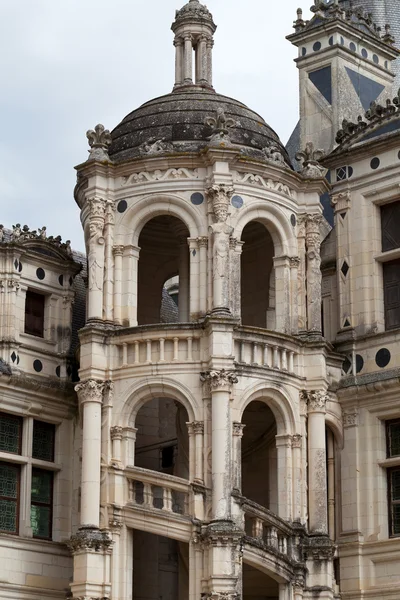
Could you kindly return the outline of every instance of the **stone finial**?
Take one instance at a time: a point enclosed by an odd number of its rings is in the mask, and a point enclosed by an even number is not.
[[[314,149],[314,145],[312,142],[308,142],[304,150],[299,152],[295,156],[296,160],[302,164],[302,168],[301,173],[304,177],[311,179],[315,179],[322,178],[326,175],[327,169],[322,166],[319,162],[323,157],[325,153],[321,150]]]
[[[209,138],[211,142],[230,142],[229,134],[229,130],[236,126],[236,127],[240,127],[240,123],[231,118],[226,117],[223,107],[219,107],[216,112],[216,117],[207,117],[205,120],[205,125],[211,129],[212,134]]]
[[[4,225],[2,224],[0,224],[0,243],[4,241],[4,235],[5,237],[4,230]]]
[[[87,130],[86,135],[90,147],[88,160],[109,161],[108,150],[112,142],[110,131],[105,129],[102,124],[97,124],[94,130]]]
[[[14,242],[19,240],[21,236],[22,231],[21,230],[21,226],[18,222],[17,224],[12,226],[11,240],[14,241]]]
[[[393,35],[391,33],[391,28],[389,24],[386,24],[385,27],[385,33],[382,37],[382,41],[386,43],[386,44],[393,45],[395,44],[395,39]]]

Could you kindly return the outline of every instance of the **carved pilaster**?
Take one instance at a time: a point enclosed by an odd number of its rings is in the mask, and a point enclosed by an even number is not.
[[[206,190],[206,193],[216,221],[217,223],[221,223],[226,222],[229,212],[230,200],[235,190],[231,187],[223,184],[214,184]]]
[[[343,425],[345,429],[358,426],[358,409],[354,408],[343,412]]]
[[[351,202],[351,192],[348,190],[343,192],[338,193],[331,196],[331,204],[333,208],[335,213],[339,213],[346,212],[350,208]]]

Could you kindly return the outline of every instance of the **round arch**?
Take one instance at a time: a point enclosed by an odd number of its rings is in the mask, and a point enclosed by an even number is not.
[[[342,421],[337,415],[330,411],[328,406],[325,418],[325,423],[327,427],[331,430],[338,445],[339,449],[343,449],[344,444],[343,427]]]
[[[296,421],[292,405],[287,396],[282,393],[282,391],[270,386],[267,387],[264,382],[244,393],[240,401],[240,421],[242,421],[244,411],[251,402],[257,401],[264,402],[271,410],[274,416],[277,426],[277,435],[293,435],[296,431]]]
[[[136,383],[131,386],[126,393],[125,399],[122,404],[122,408],[120,412],[116,417],[114,425],[121,426],[134,426],[137,414],[141,407],[150,400],[157,398],[171,398],[181,403],[185,407],[190,422],[197,421],[198,409],[196,401],[190,390],[183,384],[174,380],[165,378],[161,380],[148,378],[145,383]]]
[[[132,244],[138,247],[138,242],[141,231],[146,224],[155,217],[164,215],[176,217],[184,223],[189,231],[190,237],[195,238],[206,234],[200,213],[185,200],[176,196],[170,196],[150,195],[143,198],[138,203],[134,204],[124,216],[123,225],[123,229],[125,233],[121,233],[117,242],[116,243],[124,245]]]
[[[276,207],[270,204],[266,205],[265,201],[260,201],[250,205],[242,211],[235,227],[234,236],[241,240],[243,230],[247,224],[253,221],[257,221],[263,224],[268,230],[273,240],[275,251],[275,256],[288,255],[296,255],[297,251],[296,249],[295,236],[288,220],[282,212]]]

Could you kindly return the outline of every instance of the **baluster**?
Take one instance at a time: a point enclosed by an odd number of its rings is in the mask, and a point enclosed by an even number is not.
[[[282,363],[281,366],[282,370],[287,371],[287,351],[286,349],[282,349],[281,354],[281,359]]]
[[[252,364],[257,365],[258,363],[258,345],[255,341],[253,344],[253,349]]]
[[[128,347],[127,343],[123,343],[122,346],[122,366],[127,366],[128,362]]]
[[[272,528],[270,527],[269,526],[266,530],[266,543],[268,546],[272,546]]]
[[[135,341],[134,344],[134,352],[135,356],[134,361],[135,364],[139,364],[140,360],[139,350],[140,351],[139,341]]]
[[[282,542],[282,548],[281,552],[286,555],[287,553],[288,548],[287,543],[287,538],[285,537],[283,537],[281,538]]]
[[[163,488],[163,509],[169,512],[172,512],[172,492],[170,488]]]
[[[278,533],[276,528],[275,527],[271,527],[271,546],[276,549],[278,549]]]
[[[264,344],[264,348],[263,355],[264,353],[263,360],[263,365],[268,367],[269,365],[269,348],[268,344]]]
[[[129,493],[129,502],[136,503],[135,498],[135,483],[133,480],[129,480],[128,495]]]
[[[159,342],[160,358],[160,362],[165,362],[165,338],[160,338]]]
[[[179,358],[178,354],[179,350],[179,339],[178,337],[174,337],[173,339],[174,343],[174,349],[173,360],[178,362]]]
[[[263,522],[262,520],[258,518],[254,518],[252,521],[252,536],[253,538],[262,539],[263,537]]]
[[[273,367],[277,369],[281,368],[280,367],[279,354],[279,348],[278,346],[274,346],[273,366]]]
[[[292,351],[290,351],[289,354],[289,371],[290,373],[294,373],[294,357],[295,353]]]
[[[243,363],[245,362],[245,343],[246,342],[242,341],[240,343],[240,362]]]
[[[193,339],[192,337],[188,337],[187,340],[187,360],[188,362],[192,362],[193,360]]]
[[[147,483],[144,483],[143,496],[144,503],[143,501],[143,503],[145,506],[153,508],[153,497],[152,488],[151,484]]]
[[[152,341],[149,339],[147,339],[146,342],[147,346],[146,353],[146,362],[151,363],[152,361]]]

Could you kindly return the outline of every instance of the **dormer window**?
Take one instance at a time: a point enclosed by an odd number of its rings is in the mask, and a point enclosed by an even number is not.
[[[38,337],[44,337],[44,323],[45,301],[45,296],[27,289],[26,295],[25,310],[25,333]]]

